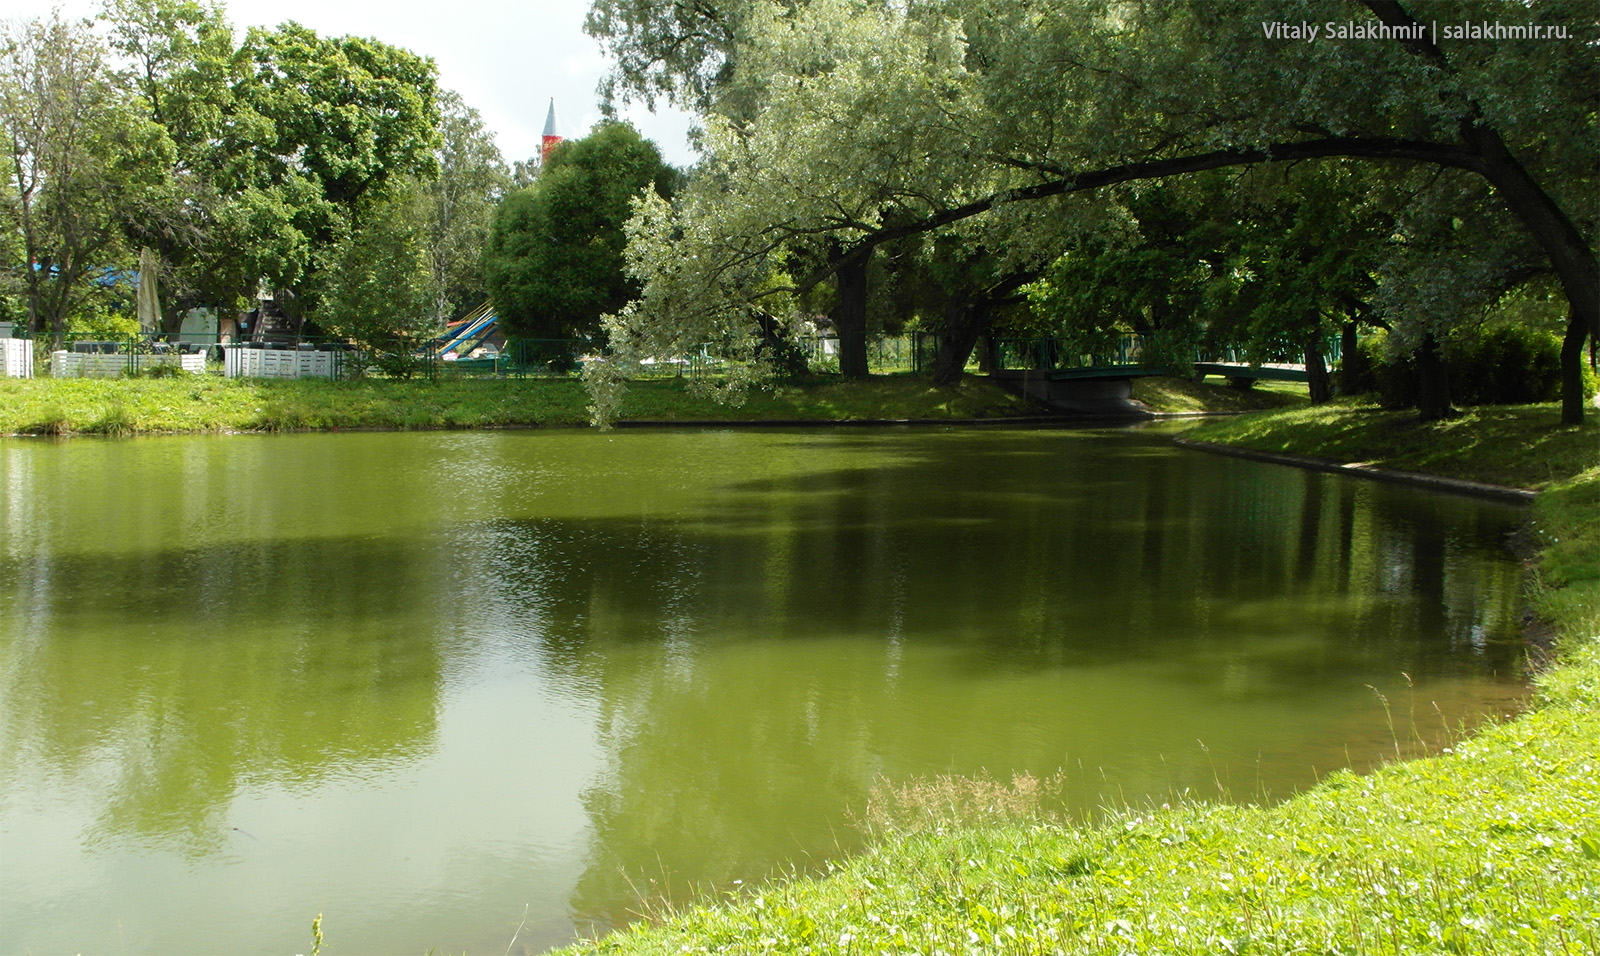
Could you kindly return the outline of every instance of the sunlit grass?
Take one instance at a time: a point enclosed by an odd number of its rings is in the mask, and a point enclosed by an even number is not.
[[[156,433],[394,428],[416,429],[527,426],[586,426],[590,399],[579,381],[562,379],[397,381],[379,379],[355,381],[228,379],[210,375],[153,379],[107,380],[0,380],[0,434],[92,434],[123,435]],[[681,381],[648,381],[632,384],[622,404],[622,421],[829,421],[985,419],[1037,415],[1042,410],[986,381],[970,378],[953,388],[934,388],[924,379],[907,376],[881,376],[858,382],[824,378],[802,385],[782,385],[770,392],[755,391],[742,406],[723,404],[694,393]]]
[[[1299,406],[1308,403],[1307,386],[1297,383],[1262,381],[1247,389],[1231,387],[1215,376],[1203,382],[1173,377],[1143,377],[1133,379],[1133,397],[1158,413],[1201,413],[1238,412]]]
[[[0,380],[0,434],[135,434],[383,428],[414,429],[588,425],[590,397],[575,379],[453,379],[405,381],[374,379],[355,381],[232,379],[206,375],[150,379]],[[639,381],[630,385],[623,399],[620,422],[810,422],[983,420],[1047,415],[1051,412],[978,376],[968,376],[957,386],[939,388],[917,375],[880,375],[857,381],[824,376],[750,392],[742,404],[726,404],[695,392],[682,380]],[[1293,391],[1261,387],[1245,390],[1178,379],[1136,379],[1135,395],[1156,413],[1232,412],[1304,403]]]
[[[1308,455],[1347,463],[1360,462],[1384,467],[1535,489],[1600,464],[1600,413],[1591,412],[1582,426],[1561,426],[1558,405],[1488,406],[1468,409],[1453,420],[1422,424],[1414,412],[1385,411],[1372,404],[1351,400],[1204,423],[1187,434],[1190,438],[1260,450]]]

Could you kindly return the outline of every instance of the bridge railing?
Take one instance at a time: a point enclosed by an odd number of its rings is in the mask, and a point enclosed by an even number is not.
[[[994,342],[995,368],[999,370],[1015,369],[1063,370],[1108,367],[1138,366],[1144,351],[1145,336],[1138,333],[1125,333],[1095,349],[1085,350],[1072,340],[1054,337],[997,338]]]
[[[1155,361],[1171,361],[1172,348],[1158,348],[1159,336],[1142,333],[1124,333],[1104,343],[1085,349],[1076,340],[1059,337],[1029,337],[999,338],[994,341],[995,368],[1002,370],[1061,370],[1130,367],[1140,367],[1152,352],[1158,356]],[[1291,348],[1266,349],[1247,349],[1235,346],[1199,346],[1192,349],[1192,361],[1197,364],[1268,365],[1303,365],[1304,354]],[[1330,364],[1341,358],[1341,339],[1333,335],[1324,344],[1324,357]]]

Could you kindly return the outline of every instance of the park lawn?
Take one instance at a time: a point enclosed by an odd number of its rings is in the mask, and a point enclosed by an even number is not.
[[[1559,407],[1554,404],[1465,408],[1456,419],[1422,424],[1414,411],[1387,411],[1360,398],[1202,423],[1185,434],[1187,438],[1271,452],[1295,454],[1537,490],[1600,464],[1600,414],[1592,410],[1582,426],[1561,426]]]
[[[278,431],[372,428],[402,429],[588,425],[589,396],[577,379],[442,379],[438,381],[370,379],[357,381],[230,379],[207,375],[117,380],[0,380],[0,434],[152,434],[189,432]],[[1039,408],[983,380],[970,379],[951,389],[933,389],[924,380],[902,377],[878,377],[865,382],[823,381],[752,394],[742,406],[723,404],[691,392],[682,381],[643,381],[631,385],[622,405],[623,421],[720,421],[912,419],[982,419],[1038,415]]]
[[[1531,511],[1528,536],[1537,552],[1531,603],[1555,633],[1555,663],[1540,676],[1536,706],[1515,719],[1486,726],[1434,756],[1391,764],[1365,776],[1340,771],[1301,795],[1270,807],[1185,802],[1171,807],[1124,809],[1098,825],[1074,825],[1041,812],[1029,799],[1037,782],[927,781],[894,792],[898,813],[879,823],[873,848],[819,877],[776,881],[648,919],[568,952],[631,954],[702,953],[1394,953],[1563,954],[1600,952],[1600,647],[1600,468],[1592,424],[1551,439],[1553,408],[1478,410],[1472,419],[1486,424],[1477,440],[1454,430],[1459,421],[1422,434],[1428,447],[1408,456],[1405,418],[1347,405],[1336,409],[1275,412],[1205,427],[1212,442],[1223,427],[1278,448],[1333,458],[1384,449],[1386,462],[1480,480],[1512,480],[1544,487]],[[1553,454],[1542,474],[1527,463],[1531,447]],[[1326,444],[1288,434],[1314,422]],[[1460,449],[1454,460],[1436,445]]]
[[[1262,381],[1249,388],[1236,388],[1223,384],[1224,380],[1214,376],[1204,381],[1175,377],[1141,377],[1133,379],[1133,397],[1158,412],[1167,414],[1240,412],[1302,406],[1308,403],[1307,385],[1298,383]]]
[[[214,375],[131,379],[0,379],[0,434],[123,435],[207,432],[582,426],[590,423],[589,396],[577,379],[312,380],[227,379]],[[701,422],[732,423],[747,422],[953,421],[1031,418],[1052,413],[980,377],[969,376],[956,386],[936,389],[924,378],[894,374],[855,381],[824,377],[749,393],[742,405],[725,404],[695,393],[681,380],[639,381],[630,385],[622,403],[620,423]],[[1144,397],[1154,412],[1232,411],[1293,401],[1271,393],[1164,379],[1143,381]]]

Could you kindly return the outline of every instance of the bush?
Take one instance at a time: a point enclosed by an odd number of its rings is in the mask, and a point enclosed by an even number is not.
[[[1200,342],[1200,330],[1191,328],[1159,330],[1145,333],[1139,361],[1141,366],[1159,371],[1164,374],[1182,377],[1193,376],[1195,358]]]
[[[429,357],[417,355],[404,345],[390,349],[374,352],[371,365],[387,377],[400,380],[409,380],[418,374],[427,374],[430,363]]]
[[[137,377],[155,379],[180,377],[189,374],[179,364],[160,364],[147,366],[133,376]]]
[[[1552,333],[1523,326],[1505,325],[1483,330],[1480,334],[1450,350],[1451,388],[1454,399],[1463,405],[1524,404],[1559,400],[1560,395],[1560,339]]]
[[[68,328],[69,338],[109,341],[127,341],[141,335],[141,325],[134,314],[108,307],[102,302],[91,300],[80,305],[77,311],[69,317]]]
[[[1376,392],[1383,407],[1394,409],[1415,407],[1418,371],[1414,357],[1409,354],[1395,354],[1387,347],[1387,335],[1380,335],[1360,340],[1359,348],[1366,362],[1367,372],[1366,380],[1371,391]]]
[[[1446,349],[1452,403],[1465,406],[1527,404],[1560,400],[1560,337],[1548,331],[1516,324],[1473,329],[1453,337]],[[1418,372],[1414,356],[1392,354],[1382,335],[1361,340],[1360,349],[1370,366],[1370,382],[1385,407],[1402,408],[1415,406]],[[1594,372],[1585,364],[1585,396],[1593,396],[1596,384]]]

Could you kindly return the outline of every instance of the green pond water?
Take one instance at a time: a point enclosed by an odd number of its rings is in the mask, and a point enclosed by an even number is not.
[[[964,429],[357,434],[0,442],[0,952],[308,953],[311,918],[324,913],[325,953],[534,952],[623,922],[648,902],[819,867],[862,846],[859,820],[873,786],[946,774],[1063,774],[1066,810],[1091,817],[1099,806],[1198,797],[1281,798],[1335,768],[1368,766],[1520,699],[1519,566],[1504,546],[1518,509],[1179,450],[1160,431]]]

